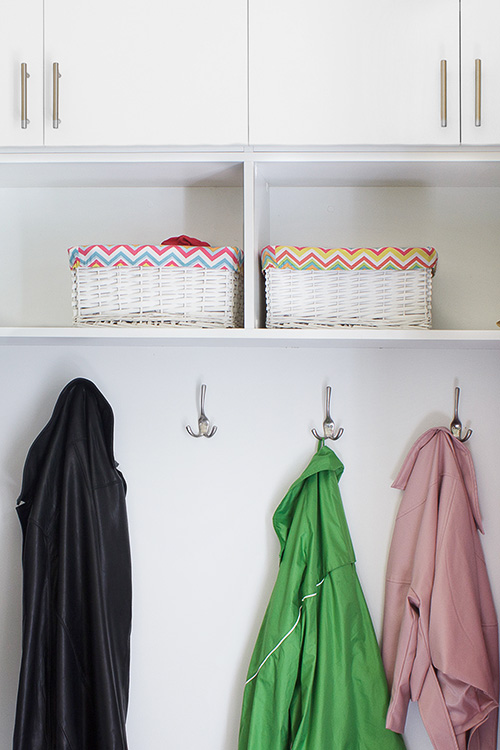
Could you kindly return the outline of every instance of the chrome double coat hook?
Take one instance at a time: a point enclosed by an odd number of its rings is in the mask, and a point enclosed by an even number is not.
[[[211,438],[217,430],[216,426],[210,427],[210,423],[204,411],[206,390],[206,384],[201,384],[200,409],[200,415],[198,421],[198,434],[195,433],[190,426],[186,426],[186,430],[191,436],[196,438],[204,436],[203,437]]]
[[[473,431],[469,428],[466,433],[462,438],[462,424],[459,418],[459,406],[460,388],[456,386],[455,390],[454,411],[454,416],[452,421],[450,424],[450,430],[453,436],[462,442],[466,442],[471,436]]]
[[[326,415],[323,424],[323,429],[324,435],[319,434],[316,429],[311,429],[312,433],[316,439],[321,440],[329,439],[336,440],[340,438],[344,431],[344,428],[339,428],[335,434],[335,424],[331,417],[330,413],[331,391],[331,386],[326,386]]]

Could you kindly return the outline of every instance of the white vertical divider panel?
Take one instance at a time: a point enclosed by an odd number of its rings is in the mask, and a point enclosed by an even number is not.
[[[255,255],[256,259],[255,280],[256,287],[255,291],[256,309],[256,325],[261,328],[265,328],[266,314],[265,281],[262,272],[260,255],[262,248],[269,244],[270,216],[269,186],[266,180],[262,175],[258,163],[254,166],[255,182],[255,212],[254,217],[255,239]]]
[[[255,213],[255,189],[253,160],[249,159],[244,162],[243,187],[244,244],[244,328],[251,329],[258,327],[258,298],[257,275],[258,271],[255,267],[256,262],[254,217]]]

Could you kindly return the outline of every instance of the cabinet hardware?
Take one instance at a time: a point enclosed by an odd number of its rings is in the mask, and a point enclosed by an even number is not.
[[[475,62],[475,126],[477,127],[481,126],[481,84],[482,86],[481,77],[481,59],[476,59]]]
[[[58,128],[60,123],[59,114],[59,79],[61,78],[61,74],[59,72],[59,65],[56,61],[53,65],[53,111],[52,115],[53,123],[53,128],[56,129]]]
[[[447,60],[441,60],[440,67],[441,93],[441,104],[440,108],[441,122],[441,127],[447,127]]]
[[[27,117],[27,80],[30,76],[27,70],[27,63],[21,63],[21,128],[26,129],[30,121]]]

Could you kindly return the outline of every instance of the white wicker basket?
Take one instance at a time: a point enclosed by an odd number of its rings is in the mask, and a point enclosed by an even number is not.
[[[431,328],[431,310],[432,276],[437,256],[433,250],[433,267],[420,267],[413,263],[412,269],[363,269],[359,270],[275,267],[269,264],[264,270],[266,285],[266,328],[372,327],[383,328]]]
[[[74,324],[81,326],[91,325],[140,326],[150,325],[167,326],[186,326],[206,328],[223,328],[240,327],[243,323],[243,272],[240,264],[235,268],[211,268],[139,265],[134,267],[117,265],[104,267],[78,265],[72,269],[72,297]]]

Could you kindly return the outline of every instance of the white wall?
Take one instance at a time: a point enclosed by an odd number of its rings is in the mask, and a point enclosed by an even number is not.
[[[15,705],[21,629],[21,532],[14,509],[28,447],[49,418],[60,389],[76,375],[93,379],[116,413],[115,454],[129,486],[127,499],[133,558],[134,602],[130,705],[128,727],[130,750],[177,748],[184,750],[235,750],[243,685],[252,649],[277,571],[278,545],[271,526],[272,513],[290,485],[307,464],[317,444],[309,429],[322,426],[325,385],[332,385],[332,416],[346,433],[334,447],[346,468],[340,486],[357,557],[357,569],[378,635],[381,628],[385,563],[400,492],[390,488],[408,448],[425,428],[451,422],[454,386],[461,385],[461,419],[475,430],[469,445],[475,462],[486,533],[483,542],[495,598],[500,607],[500,568],[497,557],[500,522],[499,456],[500,452],[499,351],[319,348],[171,347],[85,345],[77,347],[62,344],[51,346],[3,346],[0,351],[1,414],[0,459],[0,749],[10,748]],[[186,435],[185,424],[196,427],[200,383],[207,383],[206,413],[219,428],[213,440],[196,440]],[[407,721],[407,750],[427,750],[431,747],[414,706]]]

